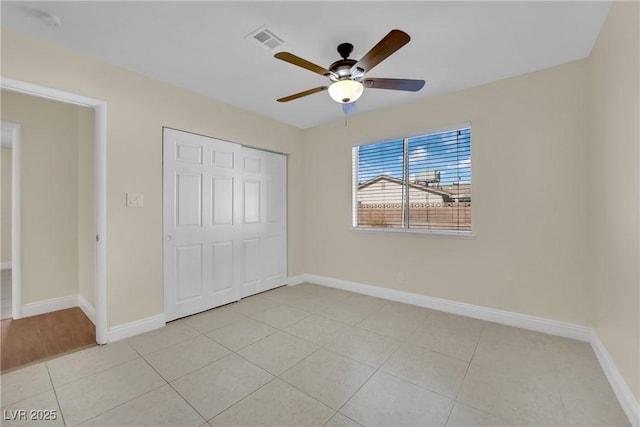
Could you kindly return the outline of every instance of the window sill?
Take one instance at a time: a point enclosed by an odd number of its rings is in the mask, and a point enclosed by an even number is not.
[[[431,231],[427,230],[405,229],[383,228],[375,228],[353,227],[351,229],[352,232],[369,234],[388,234],[405,235],[420,236],[440,238],[448,238],[468,240],[475,239],[475,235],[472,231],[466,232],[468,231]]]

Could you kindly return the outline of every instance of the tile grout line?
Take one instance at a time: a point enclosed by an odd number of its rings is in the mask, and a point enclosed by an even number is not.
[[[340,407],[337,412],[346,417],[350,419],[352,419],[345,415],[340,412],[353,398],[371,379],[374,375],[378,373],[379,371],[378,369],[374,369],[374,370],[369,376],[358,388]],[[358,424],[360,424],[359,421]]]
[[[113,369],[134,361],[138,358],[134,358],[129,360],[125,361],[88,375],[81,377],[69,382],[59,385],[59,387],[63,387],[98,374],[103,373],[111,369]],[[97,414],[91,417],[81,421],[80,423],[84,423],[89,420],[101,415],[109,411],[125,404],[137,398],[147,394],[163,386],[159,386],[132,398],[115,406]],[[52,384],[61,413],[62,413],[62,409],[59,402],[55,388],[51,376],[48,364],[47,366],[47,370],[49,374],[50,380]],[[137,350],[130,346],[133,351],[137,353],[139,358],[148,363],[144,358]],[[66,427],[66,422],[63,416],[63,421]],[[167,381],[160,375],[161,379]]]
[[[468,362],[467,368],[463,376],[461,384],[456,393],[456,398],[455,396],[456,401],[462,389],[463,384],[470,369],[474,358],[481,340],[487,325],[483,325],[483,327],[480,333],[477,341],[473,351],[471,357]]]
[[[347,400],[338,410],[337,412],[349,419],[359,424],[359,423],[340,412],[359,391],[370,381],[373,376],[379,372],[397,379],[408,383],[427,391],[443,397],[452,402],[445,425],[448,423],[456,403],[458,402],[457,397],[459,390],[457,391],[455,399],[443,394],[397,376],[381,369],[400,349],[403,345],[410,344],[406,339],[400,339],[398,347],[382,362],[378,368],[375,368],[369,365],[338,353],[324,347],[327,351],[331,351],[336,354],[349,358],[349,359],[363,364],[370,367],[374,368],[374,371],[367,379]],[[467,362],[467,368],[463,377],[464,379],[471,363],[471,360],[466,361],[417,345],[422,349],[446,356],[459,361]],[[395,339],[386,335],[360,328],[356,324],[353,327],[372,333],[388,338]],[[476,343],[476,349],[478,344]],[[460,388],[462,385],[461,381]],[[412,334],[416,331],[414,330]]]
[[[376,313],[373,312],[361,320],[354,325],[345,324],[346,326],[355,328],[387,338],[394,340],[400,345],[383,361],[381,365],[377,368],[357,360],[334,351],[326,347],[329,343],[322,345],[320,345],[318,349],[301,360],[283,372],[283,373],[288,371],[321,349],[323,349],[337,355],[369,367],[374,370],[358,389],[341,405],[337,412],[349,419],[351,419],[340,412],[340,411],[360,390],[376,373],[381,372],[387,375],[389,375],[401,381],[405,381],[408,383],[427,391],[441,396],[453,402],[449,415],[450,415],[456,402],[456,399],[425,387],[406,380],[395,375],[387,372],[380,369],[399,351],[402,346],[408,343],[408,337],[401,339],[396,339],[387,335],[359,327],[357,326],[368,318],[374,315]],[[278,375],[277,377],[282,381],[300,391],[306,395],[326,406],[328,406],[314,397],[308,394],[294,385],[289,383]],[[443,353],[441,353],[425,348],[425,350],[446,356],[459,361],[465,362],[469,365],[470,361],[461,360]],[[316,345],[318,344],[294,335],[294,336]],[[317,314],[316,315],[324,317],[330,320],[337,321],[334,319]],[[411,336],[419,326],[416,326],[409,336]],[[332,342],[343,334],[340,334],[329,342]],[[288,332],[281,329],[282,332],[288,333]],[[297,323],[305,319],[301,319],[301,320],[293,324]],[[424,321],[428,316],[426,314]],[[423,348],[421,345],[417,347]],[[343,323],[338,321],[336,322]]]
[[[389,372],[382,370],[378,370],[382,373],[389,376],[394,377],[394,378],[415,386],[431,393],[433,393],[452,401],[457,402],[457,398],[453,398],[450,396],[446,395],[441,392],[430,389],[422,385],[418,384]]]
[[[204,336],[219,345],[230,351],[230,353],[203,366],[187,373],[169,382],[146,360],[144,356],[138,352],[140,356],[177,394],[203,419],[204,419],[206,424],[212,419],[229,409],[238,403],[257,391],[271,382],[277,377],[270,372],[239,354],[235,351],[216,341],[204,333],[190,327],[200,334],[200,336]],[[253,391],[216,414],[212,417],[208,419],[202,414],[174,387],[172,383],[193,373],[231,356],[231,355],[235,355],[260,369],[273,377],[264,384]],[[177,343],[172,346],[157,350],[159,351],[181,344],[182,344],[188,340],[184,340]],[[208,332],[209,333],[217,329],[220,329],[229,325],[226,325],[219,328],[214,329]],[[264,337],[254,342],[255,343],[260,341],[268,337]],[[280,329],[274,328],[276,332]],[[252,344],[242,347],[244,348]],[[156,353],[152,352],[151,354]]]
[[[61,419],[62,417],[63,425],[66,426],[67,425],[59,399],[57,393],[56,388],[53,382],[49,368],[48,364],[44,363],[47,370],[47,372],[52,388],[60,413]]]
[[[281,330],[273,328],[275,329],[275,330],[260,338],[248,344],[244,345],[236,350],[234,350],[229,347],[223,343],[208,335],[205,335],[209,338],[215,342],[223,346],[234,353],[237,353],[242,350],[271,336],[280,331]]]
[[[75,382],[106,371],[113,368],[123,365],[136,359],[132,358],[115,364],[113,365],[82,376],[58,385],[58,387],[66,386]],[[133,347],[126,343],[132,350],[138,354],[138,357],[142,357]],[[51,361],[45,362],[47,366],[47,369],[49,369],[49,364]],[[100,346],[93,347],[85,350],[89,350],[93,348],[103,348]],[[79,351],[75,353],[70,353],[69,356],[80,353]]]
[[[151,366],[150,366],[159,376],[166,383],[145,392],[115,406],[84,420],[80,423],[84,423],[114,409],[122,406],[138,398],[146,395],[161,388],[169,383]],[[131,345],[129,343],[125,342],[134,352],[138,354],[138,358],[139,358],[149,365],[149,363],[140,352]],[[137,359],[132,359],[127,361],[95,373],[99,373],[104,372],[109,369],[117,367],[129,362],[136,360]],[[82,378],[86,378],[92,375],[89,375]]]
[[[136,349],[134,345],[127,341],[130,339],[136,337],[132,337],[128,339],[119,341],[117,342],[125,342],[132,348],[142,357],[156,353],[167,349],[177,345],[182,344],[189,340],[197,338],[201,335],[205,335],[205,334],[185,324],[181,324],[179,324],[185,326],[197,333],[197,335],[189,337],[185,337],[185,338],[179,341],[165,347],[159,348],[150,352],[143,354],[137,349]],[[153,331],[150,331],[151,333],[162,330],[162,327]]]
[[[132,398],[115,406],[97,414],[91,417],[81,421],[81,423],[76,425],[81,425],[106,413],[110,411],[125,405],[133,401],[134,400],[149,394],[163,387],[168,384],[163,384],[139,395]]]
[[[487,325],[483,325],[477,341],[471,356],[467,364],[466,369],[459,386],[454,399],[453,400],[453,404],[449,412],[445,425],[446,426],[449,422],[453,413],[453,411],[457,403],[462,403],[458,399],[460,393],[462,389],[464,382],[469,371],[474,357],[478,347],[481,339]]]
[[[304,391],[280,377],[279,376],[292,369],[322,349],[326,349],[324,347],[306,339],[292,334],[284,329],[301,322],[311,316],[316,314],[293,306],[288,307],[303,311],[309,314],[309,315],[281,328],[267,324],[269,326],[277,331],[250,344],[242,348],[246,348],[271,336],[278,332],[281,332],[291,337],[302,340],[317,347],[310,353],[277,375],[260,366],[236,352],[233,352],[238,356],[273,376],[271,380],[241,399],[217,414],[212,419],[234,406],[276,379],[291,387],[318,403],[336,412],[322,425],[327,423],[338,411]],[[261,321],[257,319],[253,319],[259,322]]]
[[[558,392],[560,403],[562,410],[562,414],[565,424],[567,424],[567,409],[564,400],[565,400],[563,394],[558,373],[558,368],[555,355],[554,355],[553,359],[554,375]]]
[[[456,405],[457,401],[455,400],[454,400],[452,405],[447,416],[447,418],[444,424],[444,426],[447,426],[451,418],[451,416]]]
[[[233,352],[232,350],[217,342],[211,338],[204,335],[202,335],[206,338],[210,340],[216,344],[219,345],[229,351],[229,353],[210,362],[209,362],[202,366],[194,369],[183,374],[175,378],[170,381],[166,379],[154,368],[155,371],[168,383],[176,381],[199,370],[209,366],[230,356]],[[146,358],[146,357],[141,355],[141,357],[145,362],[153,367],[150,362]],[[158,351],[166,350],[174,346],[172,346]],[[177,345],[182,344],[185,342],[174,344]],[[155,353],[149,353],[149,355],[154,354]]]
[[[310,398],[327,407],[335,411],[335,409],[313,396],[312,396],[305,391],[301,389],[295,385],[290,383],[284,379],[279,376],[284,374],[298,365],[304,360],[305,360],[323,348],[319,347],[313,352],[308,355],[292,366],[281,373],[280,375],[276,376],[279,380],[292,387],[304,394]]]
[[[380,367],[376,369],[376,373],[380,372],[383,374],[388,375],[394,378],[420,388],[424,390],[438,395],[454,402],[457,402],[457,397],[453,398],[442,393],[428,388],[424,386],[398,376],[392,373],[382,370],[382,367],[401,349],[403,343],[380,365]]]
[[[208,421],[188,400],[174,388],[172,384],[168,381],[151,365],[149,361],[148,361],[142,357],[142,358],[148,366],[156,372],[158,376],[160,376],[165,383],[166,386],[167,385],[185,402],[207,423]],[[164,386],[164,385],[163,385],[153,390],[155,390]],[[141,396],[136,397],[137,398]]]
[[[249,393],[248,394],[232,404],[212,417],[208,419],[205,419],[207,423],[230,409],[251,396],[252,395],[257,392],[271,383],[275,380],[280,378],[273,376],[273,378],[268,381],[264,384]],[[268,374],[272,375],[271,373]]]
[[[212,338],[208,336],[204,333],[199,333],[199,335],[180,342],[174,344],[168,347],[163,348],[147,354],[143,356],[139,351],[132,347],[146,363],[150,365],[158,374],[164,380],[169,384],[171,383],[165,379],[150,363],[145,357],[156,353],[160,351],[166,350],[175,346],[182,344],[191,339],[194,339],[203,336],[226,349],[231,353],[210,362],[198,368],[188,372],[170,381],[173,382],[177,380],[189,375],[198,370],[204,368],[225,358],[235,353],[233,350],[227,347],[223,344],[216,341]]]
[[[326,425],[335,415],[339,413],[339,409],[336,410],[327,404],[312,396],[305,391],[292,384],[279,376],[287,372],[321,350],[324,350],[330,352],[339,356],[346,357],[328,349],[323,345],[319,345],[302,337],[298,337],[283,330],[278,330],[296,338],[301,339],[318,347],[312,352],[278,375],[274,375],[276,378],[300,392],[315,401],[336,412],[322,425]],[[369,379],[375,372],[375,370],[356,391],[349,397],[345,403],[349,401]],[[358,363],[362,363],[350,358],[348,359]],[[370,367],[369,365],[364,364],[362,365]],[[305,320],[303,318],[299,321]],[[340,408],[341,408],[345,405],[343,404]],[[345,416],[346,418],[350,418]]]
[[[239,351],[234,353],[238,356],[249,362],[262,370],[279,379],[281,378],[278,376],[287,371],[295,366],[319,350],[321,346],[304,339],[291,334],[281,329],[274,328],[277,330],[273,333],[258,340],[253,343],[246,346],[238,350]],[[274,335],[279,332],[281,332],[287,335],[296,339],[300,339],[317,347],[312,352],[305,356],[299,361],[279,374],[275,374],[271,372],[265,368],[250,360],[239,352],[240,351],[250,346],[266,339]]]
[[[375,375],[379,372],[381,372],[380,369],[389,359],[395,355],[397,351],[398,351],[402,344],[400,344],[380,365],[379,367],[375,368],[371,374],[363,383],[343,404],[338,410],[337,412],[351,420],[351,418],[345,415],[340,412],[353,398],[371,379]],[[357,422],[358,421],[352,420],[359,424],[361,423]]]
[[[293,335],[280,328],[274,326],[248,316],[251,319],[264,324],[274,329],[275,331],[241,348],[236,351],[232,350],[225,346],[228,349],[235,355],[265,372],[273,377],[264,384],[224,409],[209,419],[206,419],[207,424],[212,419],[230,409],[272,382],[277,379],[303,393],[315,401],[333,410],[332,408],[301,390],[292,385],[280,378],[280,375],[292,368],[302,361],[318,351],[321,347],[316,344]],[[277,375],[271,372],[242,355],[238,352],[245,348],[264,340],[279,332],[281,332],[294,338],[301,339],[316,346],[317,348],[298,362]],[[310,316],[308,316],[284,327],[288,327],[305,319]],[[208,337],[209,338],[216,342],[214,338]],[[296,308],[296,307],[289,306],[289,307]],[[216,362],[216,361],[209,364],[209,365]]]

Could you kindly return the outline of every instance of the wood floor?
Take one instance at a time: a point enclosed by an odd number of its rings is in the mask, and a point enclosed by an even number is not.
[[[5,372],[29,364],[47,359],[89,346],[96,345],[95,332],[95,326],[78,307],[67,309],[16,320],[6,319],[1,321],[1,339],[0,343],[1,363],[1,371]]]

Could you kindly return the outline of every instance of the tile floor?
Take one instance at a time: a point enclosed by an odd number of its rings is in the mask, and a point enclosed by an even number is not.
[[[524,426],[625,426],[629,424],[588,344],[309,284],[283,287],[168,324],[164,328],[123,341],[88,349],[1,376],[3,425],[129,426],[367,426]],[[23,410],[57,410],[57,419],[44,422],[10,420]]]

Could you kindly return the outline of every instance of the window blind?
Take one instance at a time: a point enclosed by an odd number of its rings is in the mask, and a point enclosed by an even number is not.
[[[420,136],[354,147],[353,151],[354,201],[353,226],[360,228],[411,229],[419,231],[440,231],[471,232],[471,130],[469,126]]]
[[[404,140],[395,140],[382,143],[361,146],[356,148],[358,154],[357,161],[357,175],[358,179],[357,202],[359,206],[358,213],[358,226],[388,228],[403,228],[405,224],[403,209],[405,203],[404,178]]]

